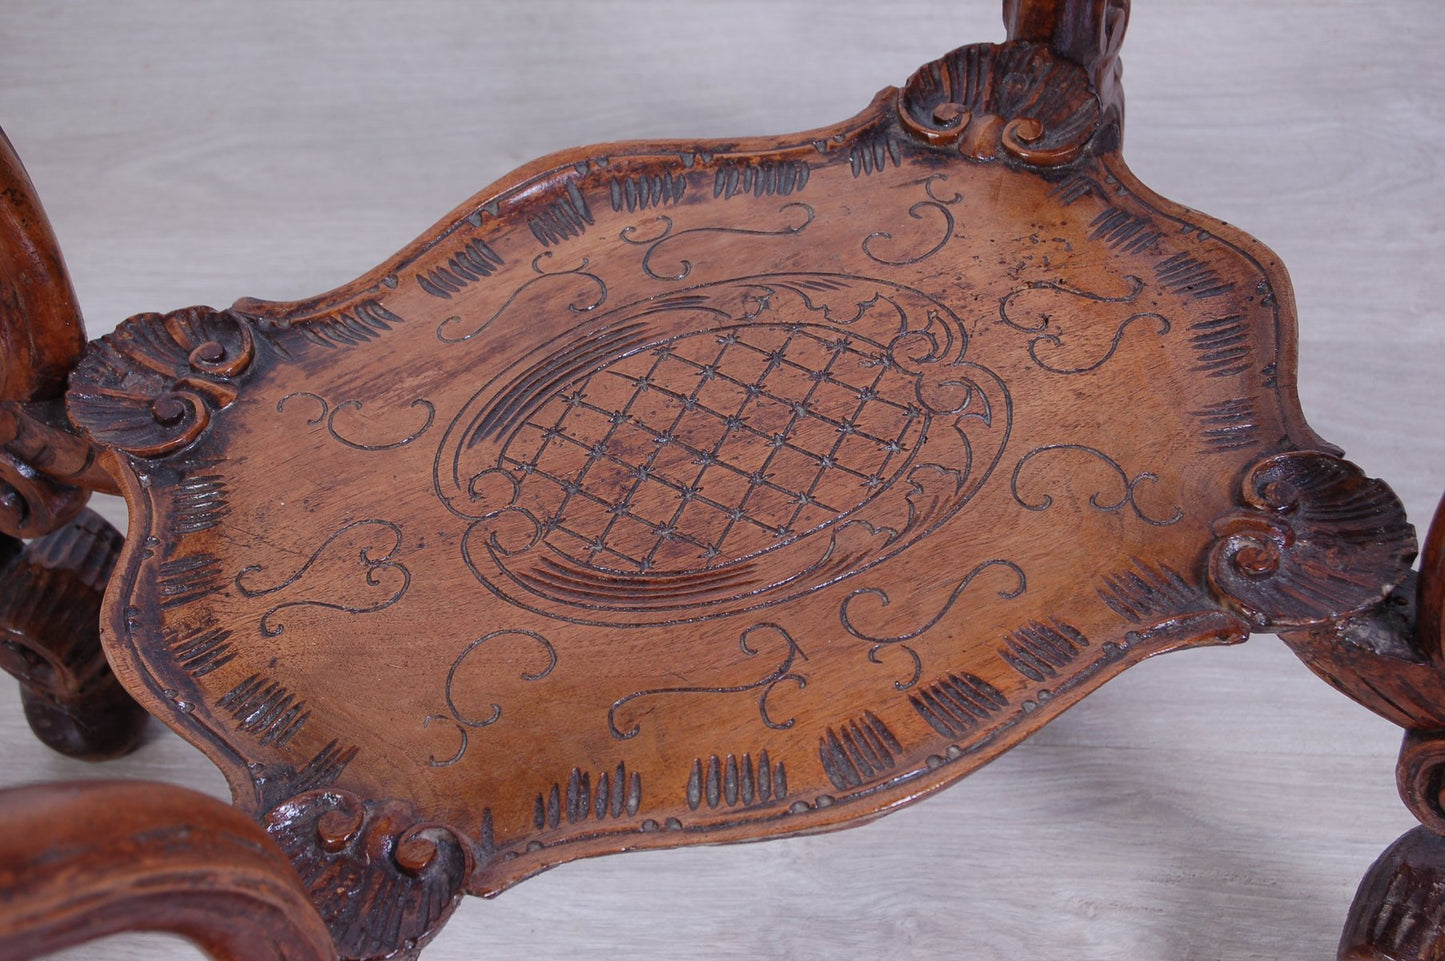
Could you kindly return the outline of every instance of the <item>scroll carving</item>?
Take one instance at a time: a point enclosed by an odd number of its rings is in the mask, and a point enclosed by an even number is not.
[[[226,408],[236,399],[238,381],[251,366],[256,354],[256,341],[250,325],[234,313],[193,306],[166,315],[144,314],[131,318],[111,334],[96,342],[73,376],[67,402],[70,416],[95,442],[145,458],[159,457],[193,444],[209,426],[214,412]]]
[[[1085,70],[1038,44],[1022,42],[1002,45],[980,44],[965,46],[919,69],[900,93],[899,111],[903,126],[918,139],[935,146],[955,147],[966,157],[979,161],[995,160],[1000,154],[1032,166],[1054,167],[1079,159],[1100,125],[1100,106]]]
[[[1260,629],[1301,627],[1341,618],[1376,605],[1404,576],[1415,553],[1414,529],[1406,522],[1402,504],[1384,483],[1367,478],[1357,466],[1328,454],[1307,451],[1282,454],[1260,461],[1248,474],[1242,487],[1245,510],[1222,517],[1213,527],[1217,538],[1209,556],[1208,575],[1212,588]]]
[[[456,908],[472,864],[470,850],[457,831],[441,823],[420,821],[409,803],[396,800],[371,802],[342,791],[313,791],[295,797],[273,808],[264,819],[265,830],[291,860],[327,926],[343,959],[414,958]]]

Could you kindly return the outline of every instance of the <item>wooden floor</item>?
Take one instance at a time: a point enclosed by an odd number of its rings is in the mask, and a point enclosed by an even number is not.
[[[97,3],[7,0],[0,30],[0,121],[28,164],[64,246],[93,336],[130,314],[252,295],[283,299],[318,293],[368,269],[477,189],[536,155],[574,144],[620,138],[785,132],[839,120],[953,45],[1001,37],[994,0],[871,3],[815,0],[432,2]],[[859,830],[759,845],[631,855],[562,867],[491,902],[467,901],[427,959],[1007,959],[1296,959],[1328,957],[1360,873],[1411,821],[1393,792],[1397,731],[1320,684],[1272,637],[1237,648],[1188,652],[1144,664],[1093,696],[1022,747],[948,792]],[[1438,301],[1445,258],[1445,7],[1438,0],[1138,0],[1124,54],[1129,102],[1126,155],[1141,178],[1161,193],[1242,226],[1271,245],[1291,268],[1301,308],[1301,398],[1313,426],[1372,474],[1388,478],[1423,527],[1445,482],[1445,312]],[[160,729],[135,757],[92,767],[49,754],[26,733],[12,684],[0,684],[0,784],[78,777],[157,777],[225,795],[221,778],[200,755]],[[134,937],[71,953],[70,958],[169,958],[199,955],[164,939]]]

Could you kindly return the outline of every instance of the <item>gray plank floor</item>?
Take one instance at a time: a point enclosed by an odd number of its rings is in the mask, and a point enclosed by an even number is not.
[[[0,32],[0,120],[28,164],[64,247],[93,336],[132,313],[255,295],[286,300],[342,284],[398,248],[467,196],[533,156],[575,144],[621,138],[783,132],[838,121],[952,45],[1001,37],[992,0],[873,3],[811,0],[440,2],[72,2],[7,0]],[[1173,654],[1130,671],[1015,751],[945,794],[855,831],[765,844],[622,856],[562,867],[489,902],[467,901],[426,958],[543,958],[1000,959],[1283,959],[1328,957],[1360,873],[1410,821],[1392,788],[1398,732],[1320,684],[1272,637],[1237,648]],[[1271,245],[1291,268],[1300,304],[1302,401],[1314,427],[1374,475],[1388,478],[1422,528],[1445,482],[1445,328],[1436,302],[1445,220],[1445,7],[1436,0],[1138,0],[1124,54],[1129,107],[1126,154],[1140,178],[1163,194],[1242,226]],[[162,731],[126,761],[92,767],[50,755],[27,735],[12,685],[0,684],[0,785],[72,777],[158,777],[224,796],[222,779],[198,753]],[[169,940],[129,936],[69,957],[157,958],[199,955]]]

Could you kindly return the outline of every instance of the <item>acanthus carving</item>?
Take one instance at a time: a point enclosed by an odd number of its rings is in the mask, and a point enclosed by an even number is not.
[[[1225,516],[1214,523],[1215,542],[1209,554],[1208,575],[1212,589],[1259,628],[1299,628],[1340,619],[1377,605],[1406,575],[1416,551],[1413,529],[1406,521],[1403,506],[1386,484],[1367,478],[1357,466],[1328,454],[1304,451],[1280,454],[1257,463],[1242,482],[1245,509]]]
[[[207,430],[214,412],[227,408],[237,397],[239,381],[255,360],[257,343],[251,325],[234,313],[193,306],[168,314],[143,314],[130,318],[111,334],[94,343],[72,377],[67,403],[70,416],[96,443],[145,458],[159,457],[191,445]]]
[[[366,801],[348,792],[319,790],[300,794],[273,808],[264,819],[264,828],[292,862],[333,937],[342,959],[414,958],[455,909],[472,866],[472,854],[461,833],[445,824],[420,820],[410,804],[401,800]]]
[[[917,138],[936,147],[955,147],[967,158],[987,162],[1002,154],[1026,164],[1050,168],[1070,163],[1082,156],[1101,123],[1100,105],[1085,69],[1036,43],[1018,42],[1001,45],[978,44],[962,47],[919,69],[900,92],[899,112],[904,128]]]

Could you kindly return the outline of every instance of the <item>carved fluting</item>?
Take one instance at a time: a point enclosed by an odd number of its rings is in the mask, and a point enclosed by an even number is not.
[[[838,729],[828,728],[818,747],[819,758],[825,772],[835,787],[841,791],[885,775],[896,767],[903,748],[895,735],[881,718],[869,710],[860,718],[851,719]]]
[[[332,739],[300,767],[284,764],[253,767],[251,773],[256,793],[257,807],[261,810],[268,810],[288,799],[306,793],[329,787],[335,783],[358,754],[358,747]]]
[[[1421,826],[1400,837],[1369,869],[1356,892],[1339,945],[1338,961],[1433,961],[1445,955],[1445,840]]]
[[[364,300],[346,309],[308,318],[293,324],[287,321],[276,323],[263,316],[255,316],[255,322],[261,329],[286,328],[293,327],[301,332],[308,341],[324,347],[333,348],[349,347],[373,341],[402,322],[400,317],[375,300]],[[266,307],[263,301],[240,301],[238,307]]]
[[[900,95],[900,116],[906,129],[928,145],[955,147],[965,156],[978,161],[994,160],[1000,153],[1027,164],[1049,167],[1070,163],[1081,156],[1100,125],[1100,106],[1085,70],[1036,43],[1012,43],[1003,45],[979,44],[963,47],[923,67],[911,77]]]
[[[1244,510],[1227,515],[1214,524],[1216,540],[1209,554],[1208,575],[1213,590],[1259,628],[1303,627],[1341,618],[1374,606],[1405,577],[1416,551],[1413,529],[1406,521],[1402,504],[1384,483],[1367,478],[1355,465],[1326,453],[1292,452],[1265,459],[1253,467],[1243,483]]]
[[[629,212],[679,203],[687,188],[687,180],[683,174],[641,174],[624,178],[615,178],[609,182],[610,201],[614,210],[620,212],[625,209]]]
[[[1089,641],[1078,629],[1067,623],[1054,619],[1047,623],[1032,621],[1012,632],[999,652],[1004,661],[1026,678],[1040,683],[1058,676],[1060,671],[1073,662],[1083,648],[1089,647]]]
[[[637,815],[642,802],[642,780],[639,772],[628,772],[625,763],[619,762],[613,770],[600,772],[595,779],[591,773],[574,767],[565,785],[553,784],[548,791],[535,795],[533,823],[537,830],[559,827],[562,823],[575,824],[591,820],[618,819]]]
[[[454,910],[471,866],[471,854],[458,832],[440,823],[420,821],[408,803],[396,800],[370,802],[341,791],[313,791],[293,798],[269,811],[263,826],[291,860],[331,933],[342,959],[414,958]]]
[[[765,748],[755,761],[749,752],[740,757],[730,753],[724,758],[714,754],[705,761],[698,757],[694,761],[686,788],[686,799],[690,809],[697,810],[705,803],[708,808],[746,806],[786,798],[786,769],[783,761],[772,762]]]
[[[26,715],[36,735],[51,748],[68,755],[92,760],[115,757],[136,747],[148,715],[121,688],[101,651],[98,628],[101,598],[121,546],[122,536],[96,513],[86,510],[72,524],[22,547],[6,538],[1,546],[9,556],[0,571],[0,666],[19,679]]]
[[[191,445],[206,431],[214,413],[229,406],[237,397],[238,383],[255,359],[256,341],[251,325],[234,313],[194,306],[168,314],[139,314],[93,345],[72,377],[67,403],[70,416],[96,443],[147,458],[159,457]]]
[[[1131,254],[1152,249],[1165,237],[1152,219],[1110,207],[1099,214],[1091,224],[1090,239],[1099,242],[1120,253]]]
[[[962,738],[1009,704],[1007,697],[989,682],[971,673],[951,673],[909,696],[909,702],[919,716],[939,733],[948,738]]]

